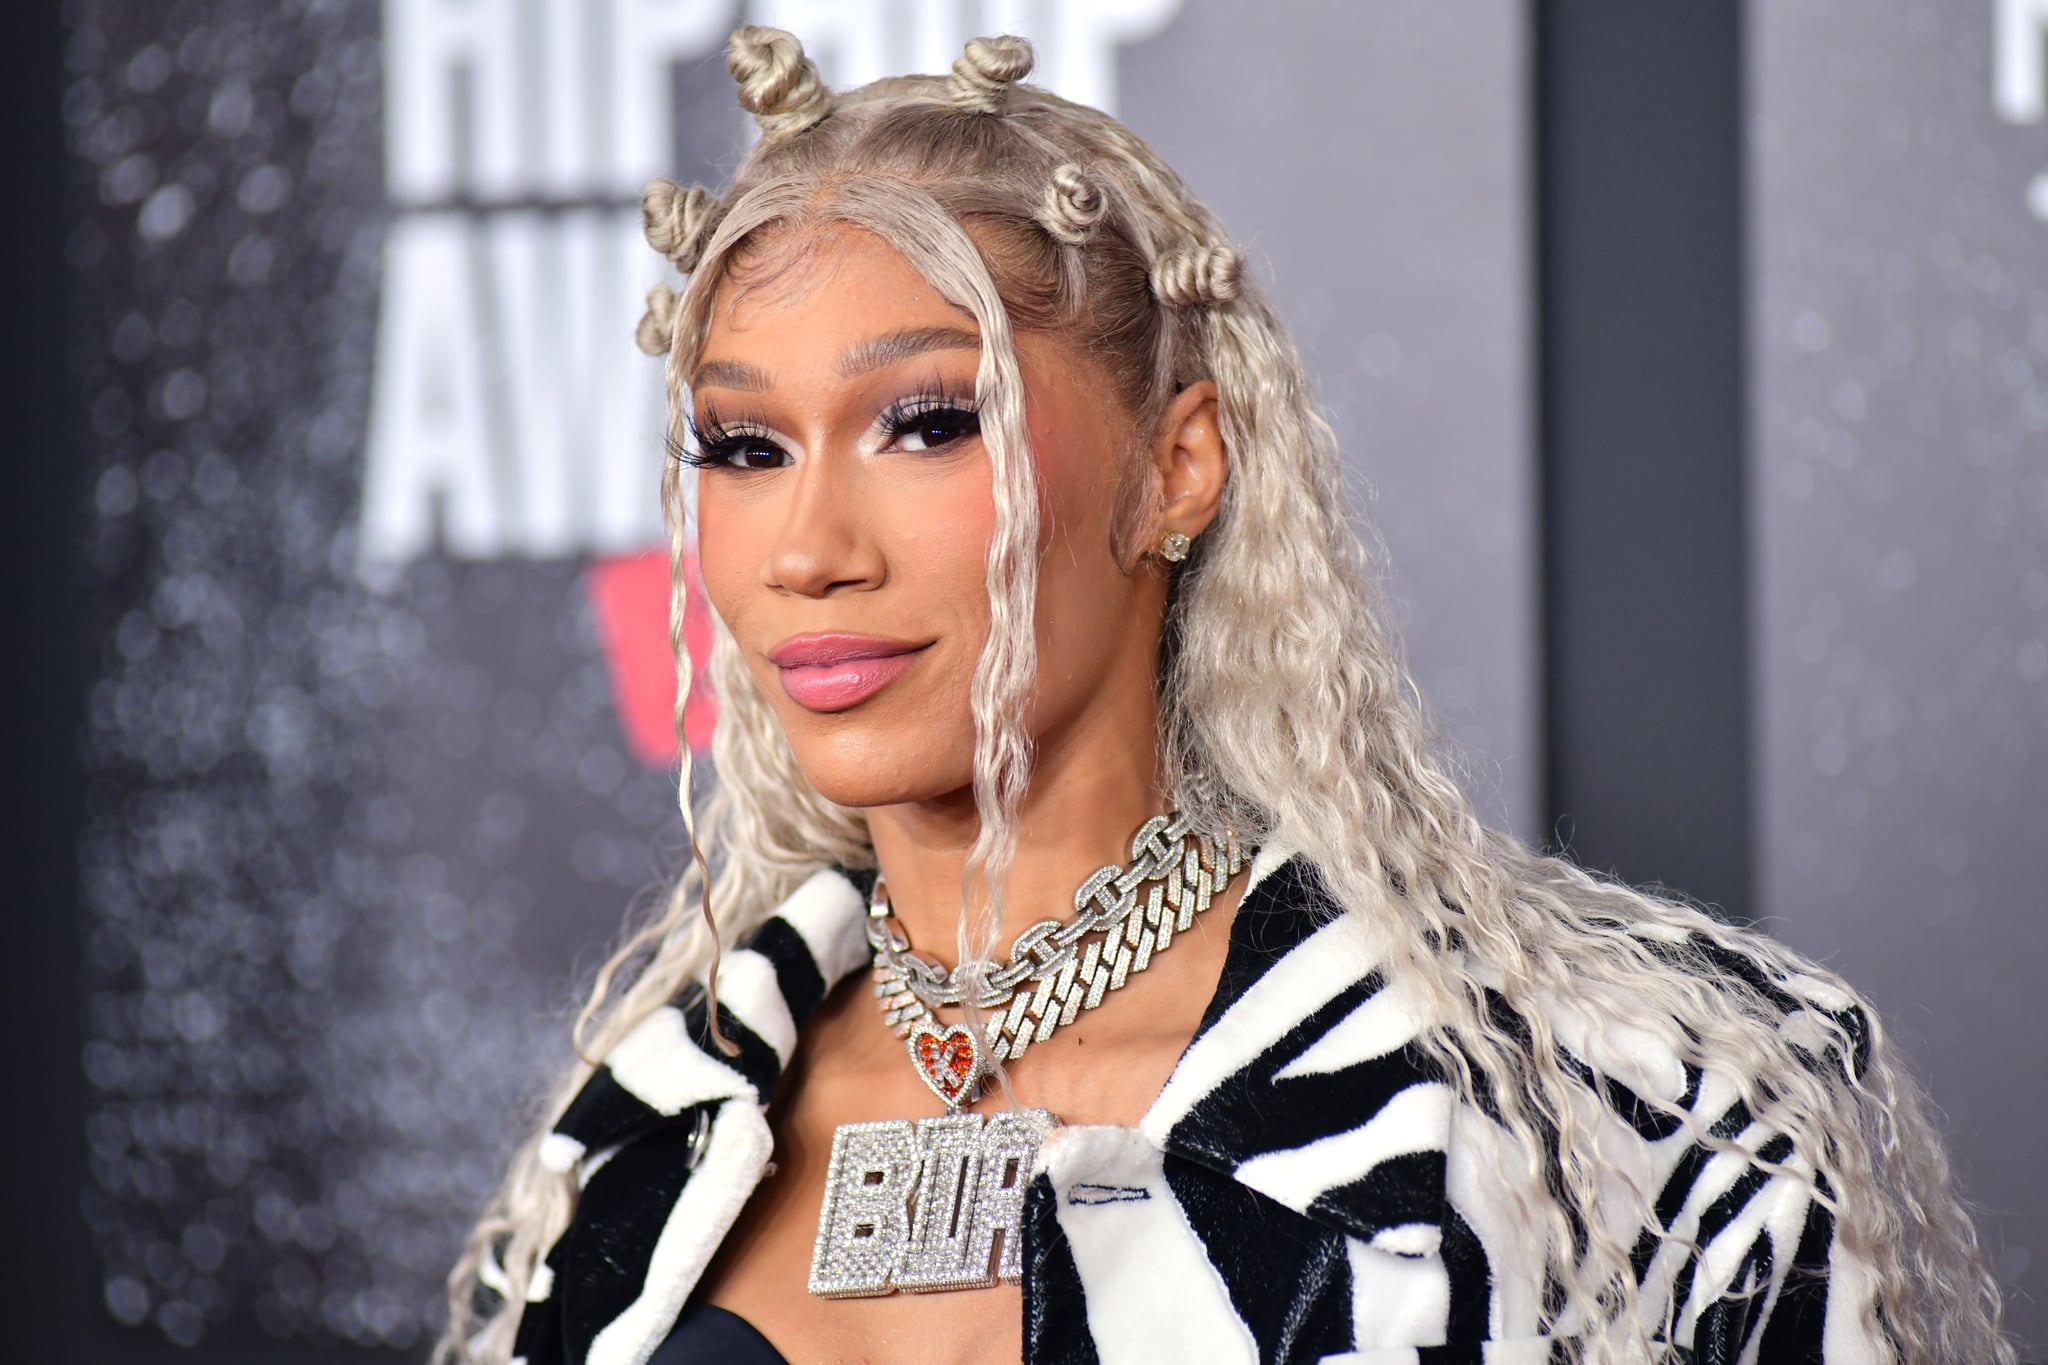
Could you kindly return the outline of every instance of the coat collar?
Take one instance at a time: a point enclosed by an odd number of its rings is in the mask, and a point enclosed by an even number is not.
[[[1138,1129],[1154,1147],[1228,1176],[1294,1210],[1368,1240],[1394,1230],[1441,1226],[1451,1096],[1417,1046],[1423,1018],[1388,966],[1391,958],[1378,934],[1392,916],[1338,908],[1308,860],[1269,847],[1253,862],[1250,884],[1235,914],[1220,982],[1194,1038]],[[590,1172],[626,1143],[689,1112],[743,1097],[765,1107],[808,1019],[831,989],[870,962],[864,933],[865,889],[844,871],[819,871],[725,958],[720,968],[719,1023],[739,1053],[728,1059],[710,1039],[704,988],[694,985],[641,1022],[613,1051],[564,1112],[540,1153],[552,1169]]]

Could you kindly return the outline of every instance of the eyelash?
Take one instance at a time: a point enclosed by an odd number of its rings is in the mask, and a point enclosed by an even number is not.
[[[691,441],[686,445],[669,440],[671,457],[695,469],[727,469],[741,473],[766,471],[730,462],[747,451],[766,451],[783,456],[766,427],[745,419],[727,422],[708,401],[702,426],[692,417],[685,417]],[[893,401],[877,415],[876,424],[887,432],[892,445],[910,435],[922,420],[941,413],[954,413],[968,419],[963,429],[936,448],[942,449],[979,432],[979,407],[972,401],[959,398],[942,387],[937,386]]]
[[[898,442],[917,428],[923,419],[942,413],[957,414],[966,420],[962,425],[963,429],[941,444],[941,448],[952,445],[955,441],[979,434],[979,407],[975,402],[957,397],[937,385],[897,400],[884,409],[877,419],[878,425],[889,432],[891,444]]]
[[[745,421],[728,422],[719,416],[716,407],[707,402],[705,406],[705,421],[701,428],[694,417],[685,416],[690,435],[689,445],[678,445],[671,440],[671,454],[682,463],[696,469],[729,468],[743,472],[745,467],[729,464],[732,457],[750,449],[766,449],[781,454],[766,429],[757,424]]]

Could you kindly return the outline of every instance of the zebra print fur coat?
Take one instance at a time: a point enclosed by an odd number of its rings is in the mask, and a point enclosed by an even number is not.
[[[1565,1354],[1547,1328],[1540,1242],[1519,1216],[1500,1129],[1477,1106],[1461,1103],[1413,1045],[1423,1021],[1374,940],[1374,916],[1336,913],[1311,866],[1269,851],[1258,859],[1232,927],[1222,978],[1196,1035],[1140,1126],[1060,1128],[1041,1147],[1024,1208],[1023,1344],[1028,1362],[1324,1362],[1329,1365],[1533,1365]],[[720,1022],[741,1051],[729,1061],[710,1045],[701,991],[655,1012],[612,1052],[544,1141],[543,1161],[580,1179],[578,1208],[528,1291],[514,1352],[523,1365],[643,1365],[660,1345],[767,1167],[773,1142],[763,1109],[807,1019],[833,985],[867,966],[863,889],[840,872],[815,875],[721,967]],[[1801,1181],[1700,1146],[1682,1125],[1636,1099],[1648,1087],[1768,1160],[1798,1165],[1789,1143],[1753,1124],[1728,1076],[1686,1067],[1641,1032],[1587,1029],[1561,1007],[1556,1035],[1603,1072],[1610,1104],[1597,1125],[1601,1160],[1618,1176],[1651,1190],[1669,1241],[1640,1226],[1609,1229],[1634,1247],[1646,1311],[1679,1304],[1670,1357],[1697,1365],[1859,1365],[1887,1358],[1860,1325],[1868,1276],[1834,1241],[1831,1216]],[[1858,1038],[1862,1016],[1816,989],[1820,999],[1782,997],[1789,1021],[1805,1008],[1828,1009]],[[1725,968],[1762,979],[1746,959]]]

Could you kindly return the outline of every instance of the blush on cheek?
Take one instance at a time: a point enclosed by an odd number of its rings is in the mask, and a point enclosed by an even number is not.
[[[1043,534],[1049,539],[1056,534],[1072,535],[1099,520],[1115,496],[1117,461],[1112,442],[1103,434],[1117,426],[1113,414],[1102,412],[1100,402],[1068,381],[1050,385],[1049,401],[1034,404],[1027,412],[1027,426],[1045,512]]]
[[[1059,424],[1044,413],[1044,405],[1036,405],[1027,412],[1027,430],[1032,449],[1032,457],[1039,483],[1055,509],[1064,511],[1068,500],[1067,494],[1076,474],[1071,453],[1073,445]]]
[[[870,532],[883,548],[891,577],[909,585],[918,596],[959,572],[964,560],[975,564],[975,580],[978,586],[996,527],[993,472],[986,458],[979,456],[922,479],[898,481],[886,495],[869,500],[866,521]]]
[[[737,620],[744,614],[750,582],[758,589],[759,567],[767,547],[752,543],[745,516],[727,516],[722,509],[699,502],[697,557],[705,596],[718,618],[730,628],[737,629]]]
[[[917,534],[952,554],[970,554],[978,560],[984,560],[995,533],[996,519],[992,478],[985,477],[962,481],[928,510],[937,514],[928,525],[917,529]]]

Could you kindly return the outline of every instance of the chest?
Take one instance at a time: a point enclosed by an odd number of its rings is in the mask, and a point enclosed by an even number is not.
[[[865,983],[857,980],[834,992],[808,1030],[769,1114],[775,1152],[772,1171],[756,1188],[710,1267],[704,1290],[707,1299],[754,1322],[790,1360],[919,1360],[936,1364],[1018,1360],[1023,1353],[1025,1306],[1019,1283],[943,1292],[828,1298],[807,1293],[835,1134],[841,1125],[932,1118],[941,1108],[911,1068],[901,1043],[876,1023]],[[1087,1122],[1134,1126],[1170,1072],[1196,1022],[1159,1009],[1127,1013],[1120,1030],[1086,1017],[1013,1065],[1010,1078],[1019,1101]],[[1025,1185],[1030,1179],[1030,1160],[1012,1158],[982,1170],[932,1160],[910,1196],[913,1210],[923,1200],[956,1211],[954,1221],[975,1217],[973,1190],[933,1186],[940,1177]],[[997,1228],[988,1251],[991,1260],[1016,1259],[1022,1228]],[[992,1113],[1003,1110],[999,1092],[977,1106]],[[948,1230],[965,1240],[970,1228]]]
[[[1352,1348],[1362,1292],[1368,1292],[1383,1329],[1442,1295],[1380,1278],[1369,1285],[1361,1277],[1363,1248],[1338,1232],[1261,1197],[1222,1173],[1160,1152],[1133,1129],[1101,1126],[1066,1128],[1049,1138],[1021,1218],[1024,1274],[1019,1284],[967,1291],[844,1299],[815,1298],[800,1291],[811,1238],[788,1235],[788,1224],[812,1222],[810,1202],[764,1185],[714,1272],[711,1300],[751,1319],[790,1360],[962,1362],[1101,1360],[1316,1361]]]

